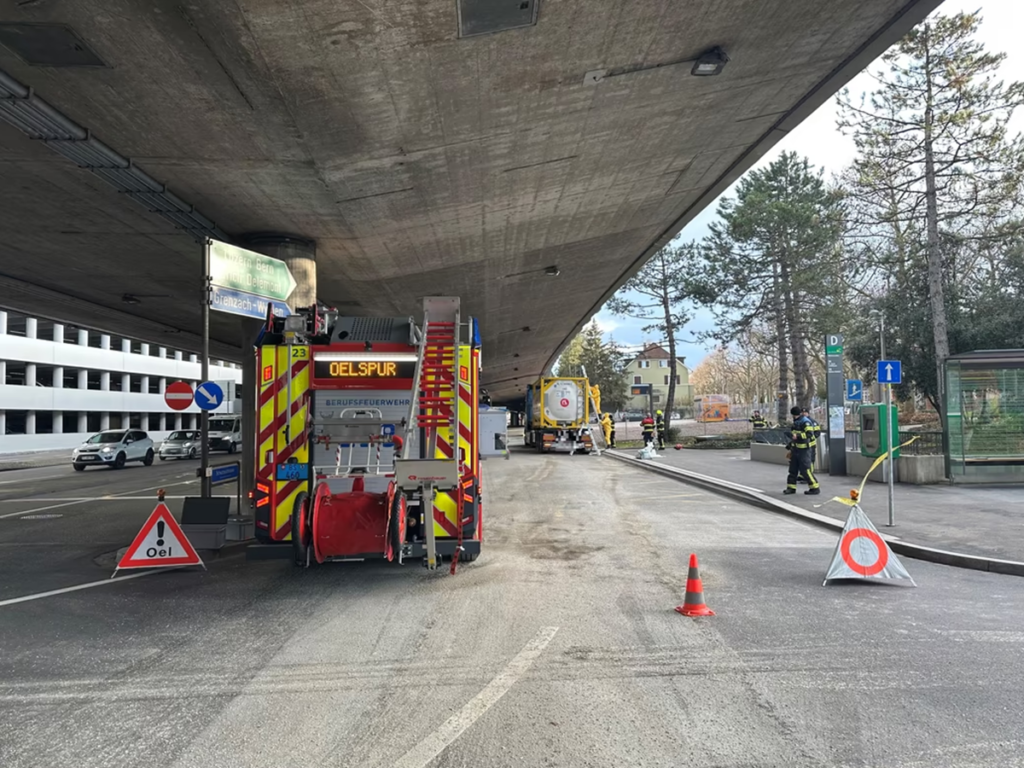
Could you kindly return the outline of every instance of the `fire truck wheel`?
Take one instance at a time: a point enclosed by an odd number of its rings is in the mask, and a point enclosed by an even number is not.
[[[464,552],[462,552],[459,557],[459,563],[474,562],[477,558],[479,553],[475,553],[471,554]]]
[[[291,534],[294,564],[299,567],[306,567],[308,561],[308,554],[312,538],[310,523],[308,495],[304,492],[300,492],[296,497],[291,518]]]

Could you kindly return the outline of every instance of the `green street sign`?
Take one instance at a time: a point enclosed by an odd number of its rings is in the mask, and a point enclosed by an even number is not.
[[[210,276],[212,285],[241,291],[265,298],[285,301],[295,289],[297,283],[284,261],[211,239],[210,246]]]
[[[841,355],[843,352],[843,346],[826,346],[826,355]]]

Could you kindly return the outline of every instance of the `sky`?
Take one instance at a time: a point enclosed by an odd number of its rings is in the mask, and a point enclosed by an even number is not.
[[[785,151],[794,151],[806,156],[813,165],[824,168],[826,178],[836,174],[851,163],[856,153],[852,138],[843,135],[836,126],[837,109],[833,97],[780,142],[755,165],[754,169],[765,167]],[[1020,36],[1024,28],[1024,0],[945,0],[939,11],[945,15],[980,10],[982,17],[978,37],[989,52],[1000,52],[1008,54],[999,71],[1005,82],[1024,80],[1024,54],[1020,49]],[[618,317],[602,309],[594,318],[607,337],[622,345],[638,349],[644,342],[658,340],[640,331],[646,321]],[[697,333],[713,329],[714,323],[709,309],[698,309],[684,332],[678,353],[692,370],[710,351],[710,347],[692,341]],[[678,236],[677,242],[702,239],[708,233],[708,225],[716,219],[717,200],[699,214]],[[850,93],[855,99],[872,87],[872,81],[868,73],[861,73],[849,83]],[[1024,109],[1015,116],[1013,127],[1024,131]],[[723,195],[734,195],[734,184]]]

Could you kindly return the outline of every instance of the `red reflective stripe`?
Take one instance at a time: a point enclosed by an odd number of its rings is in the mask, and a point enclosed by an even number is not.
[[[267,385],[266,388],[261,390],[259,403],[261,407],[269,402],[280,388],[287,386],[287,371],[280,376],[271,384]],[[299,374],[303,369],[309,365],[309,360],[301,360],[292,363],[292,374],[293,378]]]
[[[455,525],[451,523],[451,522],[440,509],[435,506],[433,509],[434,515],[434,519],[444,530],[447,534],[454,537],[458,535],[458,531]]]

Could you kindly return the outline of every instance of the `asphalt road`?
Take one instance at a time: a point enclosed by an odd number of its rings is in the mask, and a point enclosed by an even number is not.
[[[518,454],[485,464],[485,553],[454,576],[418,567],[352,563],[301,571],[284,562],[250,563],[236,556],[199,570],[165,573],[11,605],[0,607],[0,766],[19,768],[71,765],[115,767],[446,766],[1024,766],[1024,579],[906,561],[918,589],[859,583],[821,587],[835,536],[620,464],[598,458]],[[139,524],[149,510],[125,511],[126,500],[69,505],[58,519],[0,518],[0,578],[22,594],[41,591],[69,529],[97,544]],[[99,495],[172,480],[185,465],[72,478]],[[683,600],[688,554],[697,551],[712,618],[690,619],[671,610]],[[32,557],[10,560],[29,525],[36,531]],[[88,582],[110,572],[94,564]],[[84,494],[57,481],[67,496]]]

